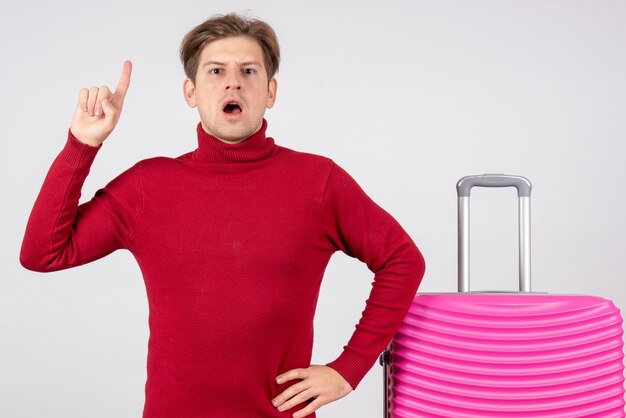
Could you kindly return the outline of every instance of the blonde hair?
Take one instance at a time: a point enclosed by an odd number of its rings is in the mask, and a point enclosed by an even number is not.
[[[257,41],[262,50],[268,81],[272,79],[279,67],[280,57],[280,50],[276,33],[267,23],[258,19],[245,17],[234,13],[213,16],[189,31],[182,40],[180,50],[180,57],[186,76],[195,83],[201,52],[208,43],[225,38],[239,36],[246,36]]]

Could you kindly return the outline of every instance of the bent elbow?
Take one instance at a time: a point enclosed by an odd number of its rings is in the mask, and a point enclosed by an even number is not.
[[[416,266],[416,270],[418,271],[420,279],[423,277],[426,269],[426,265],[425,260],[422,254],[418,248],[416,246],[416,260],[415,262]]]
[[[21,265],[26,269],[31,271],[40,272],[49,272],[54,270],[51,263],[47,261],[47,257],[29,246],[23,244],[20,251],[19,260]]]
[[[426,267],[425,260],[421,252],[417,246],[414,246],[411,256],[412,275],[411,275],[414,279],[415,293],[421,284],[423,278],[425,273]]]
[[[46,265],[30,255],[26,252],[22,251],[19,258],[21,266],[30,271],[41,272],[45,272],[49,271]]]

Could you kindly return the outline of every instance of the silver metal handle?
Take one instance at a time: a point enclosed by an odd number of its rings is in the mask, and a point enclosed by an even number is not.
[[[530,197],[532,186],[529,180],[521,176],[498,174],[485,174],[481,175],[467,176],[460,179],[457,184],[457,193],[459,197],[470,197],[471,188],[475,186],[486,187],[516,187],[518,192],[518,197]]]
[[[469,237],[470,233],[469,226],[469,200],[472,186],[484,187],[516,187],[518,192],[519,265],[519,291],[524,292],[531,292],[531,282],[530,273],[531,269],[530,258],[530,194],[532,186],[529,180],[523,177],[500,174],[486,174],[475,176],[468,176],[461,178],[457,184],[458,206],[458,292],[469,292],[469,274],[470,266],[469,262],[470,248]]]
[[[390,388],[389,384],[390,374],[389,372],[390,366],[391,343],[379,357],[380,364],[383,368],[384,373],[383,374],[384,381],[383,390],[383,418],[390,418],[389,402],[390,400]]]

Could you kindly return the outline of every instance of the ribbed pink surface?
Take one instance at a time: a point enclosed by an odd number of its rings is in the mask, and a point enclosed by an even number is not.
[[[619,311],[609,300],[590,296],[563,296],[528,294],[426,294],[417,296],[392,344],[389,396],[392,418],[479,417],[572,418],[581,417],[624,417],[624,379],[622,321]]]

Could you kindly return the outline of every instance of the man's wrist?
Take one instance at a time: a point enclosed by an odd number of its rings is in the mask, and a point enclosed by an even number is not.
[[[75,136],[71,130],[70,128],[69,131],[69,136],[74,140],[81,143],[81,144],[86,145],[93,148],[99,148],[102,144],[102,142],[98,143],[92,142],[93,141],[82,140]]]

